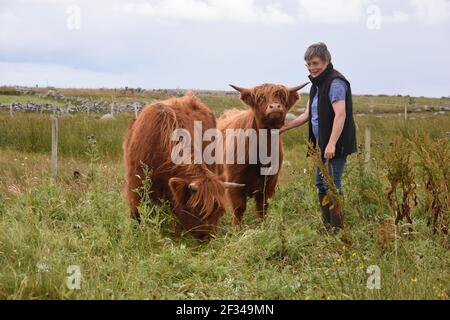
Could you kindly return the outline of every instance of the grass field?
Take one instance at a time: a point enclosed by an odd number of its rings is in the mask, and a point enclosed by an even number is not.
[[[396,114],[403,112],[376,105],[408,103],[409,97],[355,97],[356,112],[369,113],[368,104],[375,103],[374,114],[355,118],[358,126],[358,143],[364,145],[364,129],[370,126],[372,134],[372,158],[369,169],[365,170],[364,151],[350,157],[344,180],[344,207],[346,228],[338,235],[324,234],[314,183],[314,164],[306,155],[306,127],[288,132],[284,137],[286,160],[278,189],[263,223],[257,224],[253,205],[247,210],[242,228],[232,228],[229,214],[221,221],[218,236],[206,245],[186,236],[180,238],[172,236],[171,219],[164,210],[144,205],[143,222],[140,226],[129,219],[127,206],[121,194],[123,186],[123,169],[121,145],[127,124],[132,119],[132,114],[120,114],[114,122],[100,122],[97,115],[78,114],[59,118],[59,176],[56,181],[50,177],[50,157],[51,125],[49,115],[26,113],[10,116],[8,112],[0,112],[0,298],[5,299],[306,299],[450,299],[450,248],[448,236],[427,225],[428,205],[432,192],[426,188],[430,173],[443,207],[442,218],[449,219],[450,147],[449,138],[450,114],[417,113],[406,120]],[[418,205],[412,207],[412,227],[404,221],[394,226],[395,214],[387,196],[393,182],[398,175],[401,183],[409,174],[417,185]],[[201,97],[218,115],[226,108],[240,106],[236,96],[205,95]],[[80,289],[70,290],[67,285],[69,266],[79,266],[82,278]],[[381,273],[381,288],[372,290],[367,287],[369,266],[379,266]],[[112,92],[69,90],[61,92],[67,95],[110,99]],[[415,104],[435,106],[448,105],[448,99],[416,99]],[[153,96],[143,93],[141,101],[164,98],[164,94]],[[0,95],[0,103],[15,100],[14,95]],[[88,144],[87,136],[95,135],[97,147]],[[82,179],[73,180],[73,171],[80,171]],[[395,194],[403,195],[398,185]],[[133,100],[137,97],[115,97]],[[388,111],[389,116],[376,117]]]

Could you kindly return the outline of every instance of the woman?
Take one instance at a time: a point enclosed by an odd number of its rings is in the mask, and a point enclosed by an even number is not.
[[[328,172],[333,175],[334,183],[341,194],[343,193],[341,180],[348,155],[357,151],[355,127],[352,111],[352,97],[350,84],[346,78],[334,68],[331,62],[331,55],[324,43],[319,43],[309,46],[304,56],[312,84],[310,92],[310,98],[305,112],[280,130],[282,132],[298,127],[309,121],[309,139],[313,146],[320,149],[322,161],[328,163]],[[316,182],[323,219],[326,228],[336,230],[343,227],[342,214],[342,208],[336,203],[331,207],[327,201],[323,201],[329,187],[326,183],[318,167],[316,177]]]

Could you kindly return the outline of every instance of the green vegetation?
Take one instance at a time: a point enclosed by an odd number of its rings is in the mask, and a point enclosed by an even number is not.
[[[205,244],[186,236],[179,238],[172,235],[171,219],[166,214],[167,208],[156,208],[147,202],[143,203],[144,219],[140,226],[128,218],[127,206],[121,194],[123,186],[122,140],[131,114],[120,114],[115,121],[101,122],[98,115],[79,114],[59,119],[59,177],[55,182],[50,176],[50,116],[28,113],[9,117],[9,112],[0,112],[0,298],[17,299],[206,299],[450,299],[450,259],[448,235],[426,223],[433,212],[429,202],[437,198],[442,207],[441,222],[450,215],[448,203],[449,141],[450,116],[428,114],[405,121],[399,115],[380,118],[373,116],[357,117],[358,143],[363,144],[364,129],[369,126],[372,131],[372,159],[370,169],[366,169],[363,151],[350,157],[344,180],[344,206],[346,229],[337,235],[326,234],[322,226],[314,182],[314,168],[311,159],[306,158],[306,127],[285,134],[285,159],[289,161],[283,168],[279,187],[270,205],[267,217],[263,223],[257,223],[253,203],[249,208],[241,228],[232,228],[229,213],[221,222],[217,238]],[[407,177],[415,181],[418,205],[411,208],[412,226],[403,219],[395,226],[395,215],[389,203],[388,193],[392,188],[388,174],[401,172],[403,158],[395,155],[399,150],[410,155],[409,168],[414,168],[415,175]],[[201,97],[218,115],[223,109],[240,105],[235,97]],[[67,286],[67,268],[72,265],[80,266],[82,277],[81,290],[69,290]],[[373,265],[379,266],[381,271],[381,290],[371,290],[366,287],[368,277],[367,268]],[[427,182],[439,187],[440,193],[432,193]],[[80,178],[74,179],[74,170],[81,174]]]

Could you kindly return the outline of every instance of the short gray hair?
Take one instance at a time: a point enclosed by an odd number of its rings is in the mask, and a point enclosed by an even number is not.
[[[309,46],[305,53],[304,58],[305,60],[309,60],[313,58],[314,57],[319,57],[322,61],[327,62],[331,62],[331,55],[325,43],[321,42],[313,44]]]

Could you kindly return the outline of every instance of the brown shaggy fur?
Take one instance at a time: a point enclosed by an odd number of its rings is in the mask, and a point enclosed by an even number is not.
[[[299,98],[299,96],[296,90],[291,90],[284,86],[271,84],[266,84],[250,89],[240,90],[241,96],[241,100],[249,107],[246,111],[241,111],[234,109],[227,112],[218,119],[218,128],[223,132],[224,138],[226,133],[225,129],[254,129],[258,132],[259,129],[280,129],[284,124],[286,115]],[[274,194],[277,183],[279,171],[274,175],[264,176],[260,174],[261,163],[255,164],[248,164],[249,154],[249,150],[248,137],[246,137],[246,164],[224,164],[224,171],[227,181],[231,181],[247,185],[244,188],[232,189],[227,190],[228,198],[234,212],[233,224],[238,225],[241,221],[246,208],[247,198],[255,197],[258,218],[262,219],[267,211],[268,205],[268,200]],[[275,119],[271,118],[268,114],[269,110],[269,105],[277,104],[281,107],[279,117]],[[279,162],[281,167],[283,156],[281,136],[280,135],[279,154]],[[270,133],[267,140],[269,153],[270,153]],[[226,155],[226,151],[228,147],[224,142],[224,156]],[[236,143],[234,144],[235,150],[234,154],[236,158]]]
[[[225,196],[225,189],[222,178],[217,175],[215,166],[197,165],[176,165],[171,160],[172,147],[176,144],[169,139],[173,131],[178,128],[189,130],[193,142],[194,136],[194,121],[202,121],[203,132],[208,129],[216,127],[216,121],[213,113],[194,95],[189,94],[181,98],[173,98],[146,106],[138,118],[130,123],[128,128],[123,146],[126,175],[125,194],[131,209],[131,216],[139,221],[138,207],[140,200],[139,196],[134,190],[142,186],[143,172],[142,163],[147,165],[152,171],[151,177],[152,187],[151,198],[155,201],[168,200],[174,213],[178,217],[177,231],[185,230],[190,232],[195,238],[208,239],[215,230],[220,218],[224,214]],[[195,183],[198,187],[198,191],[193,191],[188,188],[190,183]],[[203,149],[208,144],[204,142]]]

